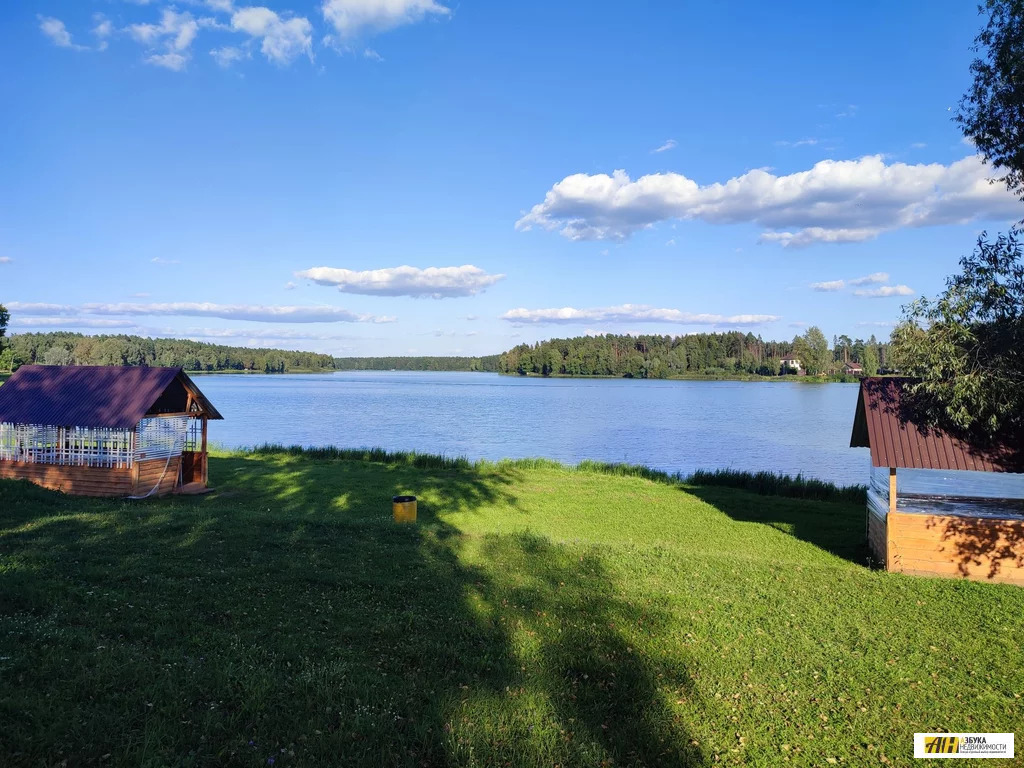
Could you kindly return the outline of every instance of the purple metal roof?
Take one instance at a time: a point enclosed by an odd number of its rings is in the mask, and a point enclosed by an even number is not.
[[[133,429],[177,379],[194,395],[209,418],[218,419],[222,418],[180,368],[96,366],[60,366],[26,365],[18,369],[7,382],[0,386],[0,422],[45,425]]]
[[[1009,440],[984,443],[954,436],[935,428],[923,428],[910,420],[905,406],[903,384],[908,380],[899,378],[873,377],[862,380],[851,440],[851,447],[869,447],[873,466],[879,467],[1024,473],[1024,453],[1022,447]]]

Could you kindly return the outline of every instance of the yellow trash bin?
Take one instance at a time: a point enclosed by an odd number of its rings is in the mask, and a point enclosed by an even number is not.
[[[415,496],[407,495],[393,497],[393,515],[395,523],[415,523],[417,519],[417,500]]]

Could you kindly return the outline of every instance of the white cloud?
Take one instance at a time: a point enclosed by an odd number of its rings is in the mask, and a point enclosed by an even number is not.
[[[803,247],[816,243],[836,243],[859,242],[872,239],[878,235],[877,230],[867,228],[855,229],[835,229],[831,230],[820,227],[809,227],[795,233],[786,231],[778,232],[765,232],[759,238],[759,243],[778,243],[784,247]]]
[[[13,262],[13,258],[12,257],[4,256],[0,256],[0,264],[9,263]]]
[[[143,23],[130,25],[127,30],[133,39],[151,49],[144,59],[146,63],[179,72],[185,69],[190,59],[190,48],[198,33],[200,26],[209,26],[217,23],[210,19],[201,19],[197,21],[190,13],[184,12],[180,13],[170,8],[164,8],[161,13],[160,24]]]
[[[285,290],[293,290],[297,288],[297,284],[295,282],[289,281],[284,286]]]
[[[136,316],[182,316],[211,317],[259,322],[311,323],[318,322],[361,322],[380,323],[393,322],[395,318],[354,313],[339,307],[324,306],[230,305],[200,302],[150,303],[89,303],[80,305],[10,302],[7,306],[12,313],[45,316],[61,315]]]
[[[341,38],[351,38],[363,32],[378,32],[404,25],[418,22],[431,15],[442,16],[450,16],[450,9],[432,0],[323,0],[321,8],[324,17],[334,28]]]
[[[677,141],[674,139],[669,139],[661,145],[653,150],[651,151],[654,153],[659,153],[663,152],[668,151],[674,148],[678,145]]]
[[[866,327],[889,328],[893,327],[897,324],[893,321],[860,321],[855,324],[859,327]]]
[[[131,35],[136,41],[148,45],[155,45],[162,42],[171,51],[184,51],[188,49],[198,33],[199,25],[188,12],[179,13],[171,9],[163,9],[160,24],[134,24],[128,28]]]
[[[912,149],[923,149],[927,147],[927,144],[923,142],[915,142],[910,145]]]
[[[89,328],[122,329],[137,328],[135,321],[114,319],[81,317],[54,317],[44,316],[42,317],[16,317],[11,320],[11,326],[30,328]]]
[[[850,285],[859,286],[873,284],[883,284],[888,282],[890,278],[889,274],[885,272],[877,272],[864,276],[849,281]]]
[[[312,24],[304,17],[283,18],[273,11],[265,7],[246,7],[238,10],[232,15],[231,24],[233,29],[244,32],[253,37],[261,40],[261,50],[268,60],[281,65],[288,64],[301,54],[306,54],[312,61]]]
[[[145,58],[144,62],[173,71],[179,72],[184,70],[188,62],[188,58],[184,55],[172,52],[161,54],[153,54]]]
[[[56,18],[51,17],[37,16],[40,23],[39,28],[56,46],[76,50],[87,50],[87,46],[79,45],[73,42],[71,33],[67,30],[64,22]]]
[[[102,51],[107,49],[109,38],[113,35],[114,29],[112,22],[104,17],[103,14],[97,13],[92,17],[95,23],[91,33],[99,40],[98,46],[98,50]]]
[[[210,54],[218,65],[226,69],[236,62],[251,57],[247,52],[238,47],[232,46],[225,46],[220,48],[212,49]]]
[[[295,276],[309,279],[321,285],[336,286],[341,292],[372,295],[430,297],[435,299],[476,295],[503,278],[503,274],[489,274],[472,264],[456,267],[431,267],[424,269],[407,266],[364,271],[358,271],[328,267],[316,267],[298,272]]]
[[[190,328],[179,330],[169,328],[160,330],[158,335],[167,335],[190,338],[221,339],[248,339],[265,341],[274,340],[282,341],[305,340],[350,340],[363,337],[341,334],[317,333],[300,330],[273,328],[269,329],[207,328]]]
[[[836,280],[810,283],[811,289],[820,292],[835,292],[843,290],[846,286],[861,286],[887,283],[891,277],[885,272],[877,272],[868,275],[848,280]],[[898,286],[894,288],[885,286],[884,290],[900,290],[907,286]],[[854,291],[855,295],[870,295],[865,291]],[[898,295],[894,293],[890,294],[876,294],[879,295]]]
[[[853,292],[855,296],[870,298],[882,298],[900,296],[910,296],[915,294],[915,291],[908,286],[902,285],[890,286],[887,285],[872,289],[860,289]]]
[[[716,314],[696,314],[673,309],[659,309],[644,305],[624,305],[602,308],[580,309],[569,307],[530,310],[519,308],[508,311],[500,318],[518,324],[554,324],[623,322],[688,324],[697,325],[753,325],[778,321],[779,316],[760,314],[744,314],[727,316]]]
[[[160,257],[154,257],[151,259],[151,263],[162,265],[171,265],[180,264],[179,260],[175,259],[167,259]]]
[[[777,141],[776,145],[784,147],[791,147],[814,146],[819,144],[820,140],[816,138],[805,138],[794,141]]]
[[[637,231],[667,220],[697,220],[718,224],[753,222],[766,229],[760,240],[795,247],[824,242],[857,242],[871,239],[883,232],[900,228],[961,224],[977,219],[1020,218],[1023,206],[1003,185],[989,184],[988,171],[978,156],[970,156],[950,165],[887,163],[879,155],[846,161],[822,160],[809,170],[780,177],[760,168],[726,181],[703,186],[679,173],[652,174],[633,180],[621,169],[611,174],[574,174],[553,185],[543,200],[515,223],[518,231],[538,227],[557,231],[571,240],[625,239]]]

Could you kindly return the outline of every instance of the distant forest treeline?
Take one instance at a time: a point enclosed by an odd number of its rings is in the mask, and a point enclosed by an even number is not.
[[[0,370],[14,370],[21,365],[34,363],[54,365],[143,365],[181,367],[193,371],[246,371],[276,373],[299,370],[304,371],[334,370],[334,357],[311,352],[235,347],[185,340],[143,337],[131,335],[88,335],[66,332],[20,333],[8,338],[0,355]]]
[[[887,365],[888,345],[877,341],[873,335],[868,341],[841,336],[835,337],[831,346],[818,328],[813,327],[790,342],[765,341],[759,336],[743,332],[703,333],[682,336],[614,335],[576,337],[520,345],[499,356],[498,371],[510,374],[573,375],[608,376],[638,378],[663,378],[690,376],[778,375],[783,372],[781,361],[793,356],[801,360],[802,372],[813,375],[839,374],[845,362],[859,362],[867,375],[873,375]]]
[[[499,355],[478,357],[452,357],[408,356],[382,357],[356,357],[334,358],[335,370],[388,370],[411,371],[467,371],[498,372]]]
[[[773,376],[784,372],[780,361],[793,357],[801,360],[801,374],[826,375],[839,373],[845,362],[859,362],[868,376],[888,367],[889,347],[872,336],[867,341],[838,335],[830,345],[819,329],[813,327],[790,342],[767,341],[745,332],[705,333],[682,336],[630,335],[583,336],[520,345],[499,355],[476,357],[403,356],[338,358],[312,352],[236,347],[184,340],[121,335],[88,335],[67,332],[25,333],[10,336],[0,351],[0,371],[16,370],[20,365],[35,363],[54,365],[132,365],[179,366],[192,371],[242,371],[271,373],[343,370],[477,371],[525,375],[607,376],[637,378],[664,378],[693,376],[724,377],[750,375]]]

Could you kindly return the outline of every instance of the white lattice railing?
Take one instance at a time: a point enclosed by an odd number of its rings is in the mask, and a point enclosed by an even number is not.
[[[189,431],[189,417],[161,417],[142,419],[135,430],[0,423],[0,460],[71,466],[85,466],[115,468],[131,468],[136,460],[166,458],[180,455],[185,447]],[[198,437],[197,433],[192,436],[194,441]]]
[[[189,417],[158,417],[144,419],[140,421],[136,431],[136,442],[135,460],[166,458],[180,455],[184,449],[188,427]]]
[[[97,428],[63,427],[4,423],[0,425],[0,460],[71,466],[92,466],[112,468],[129,468],[133,463],[135,437],[133,430]]]

